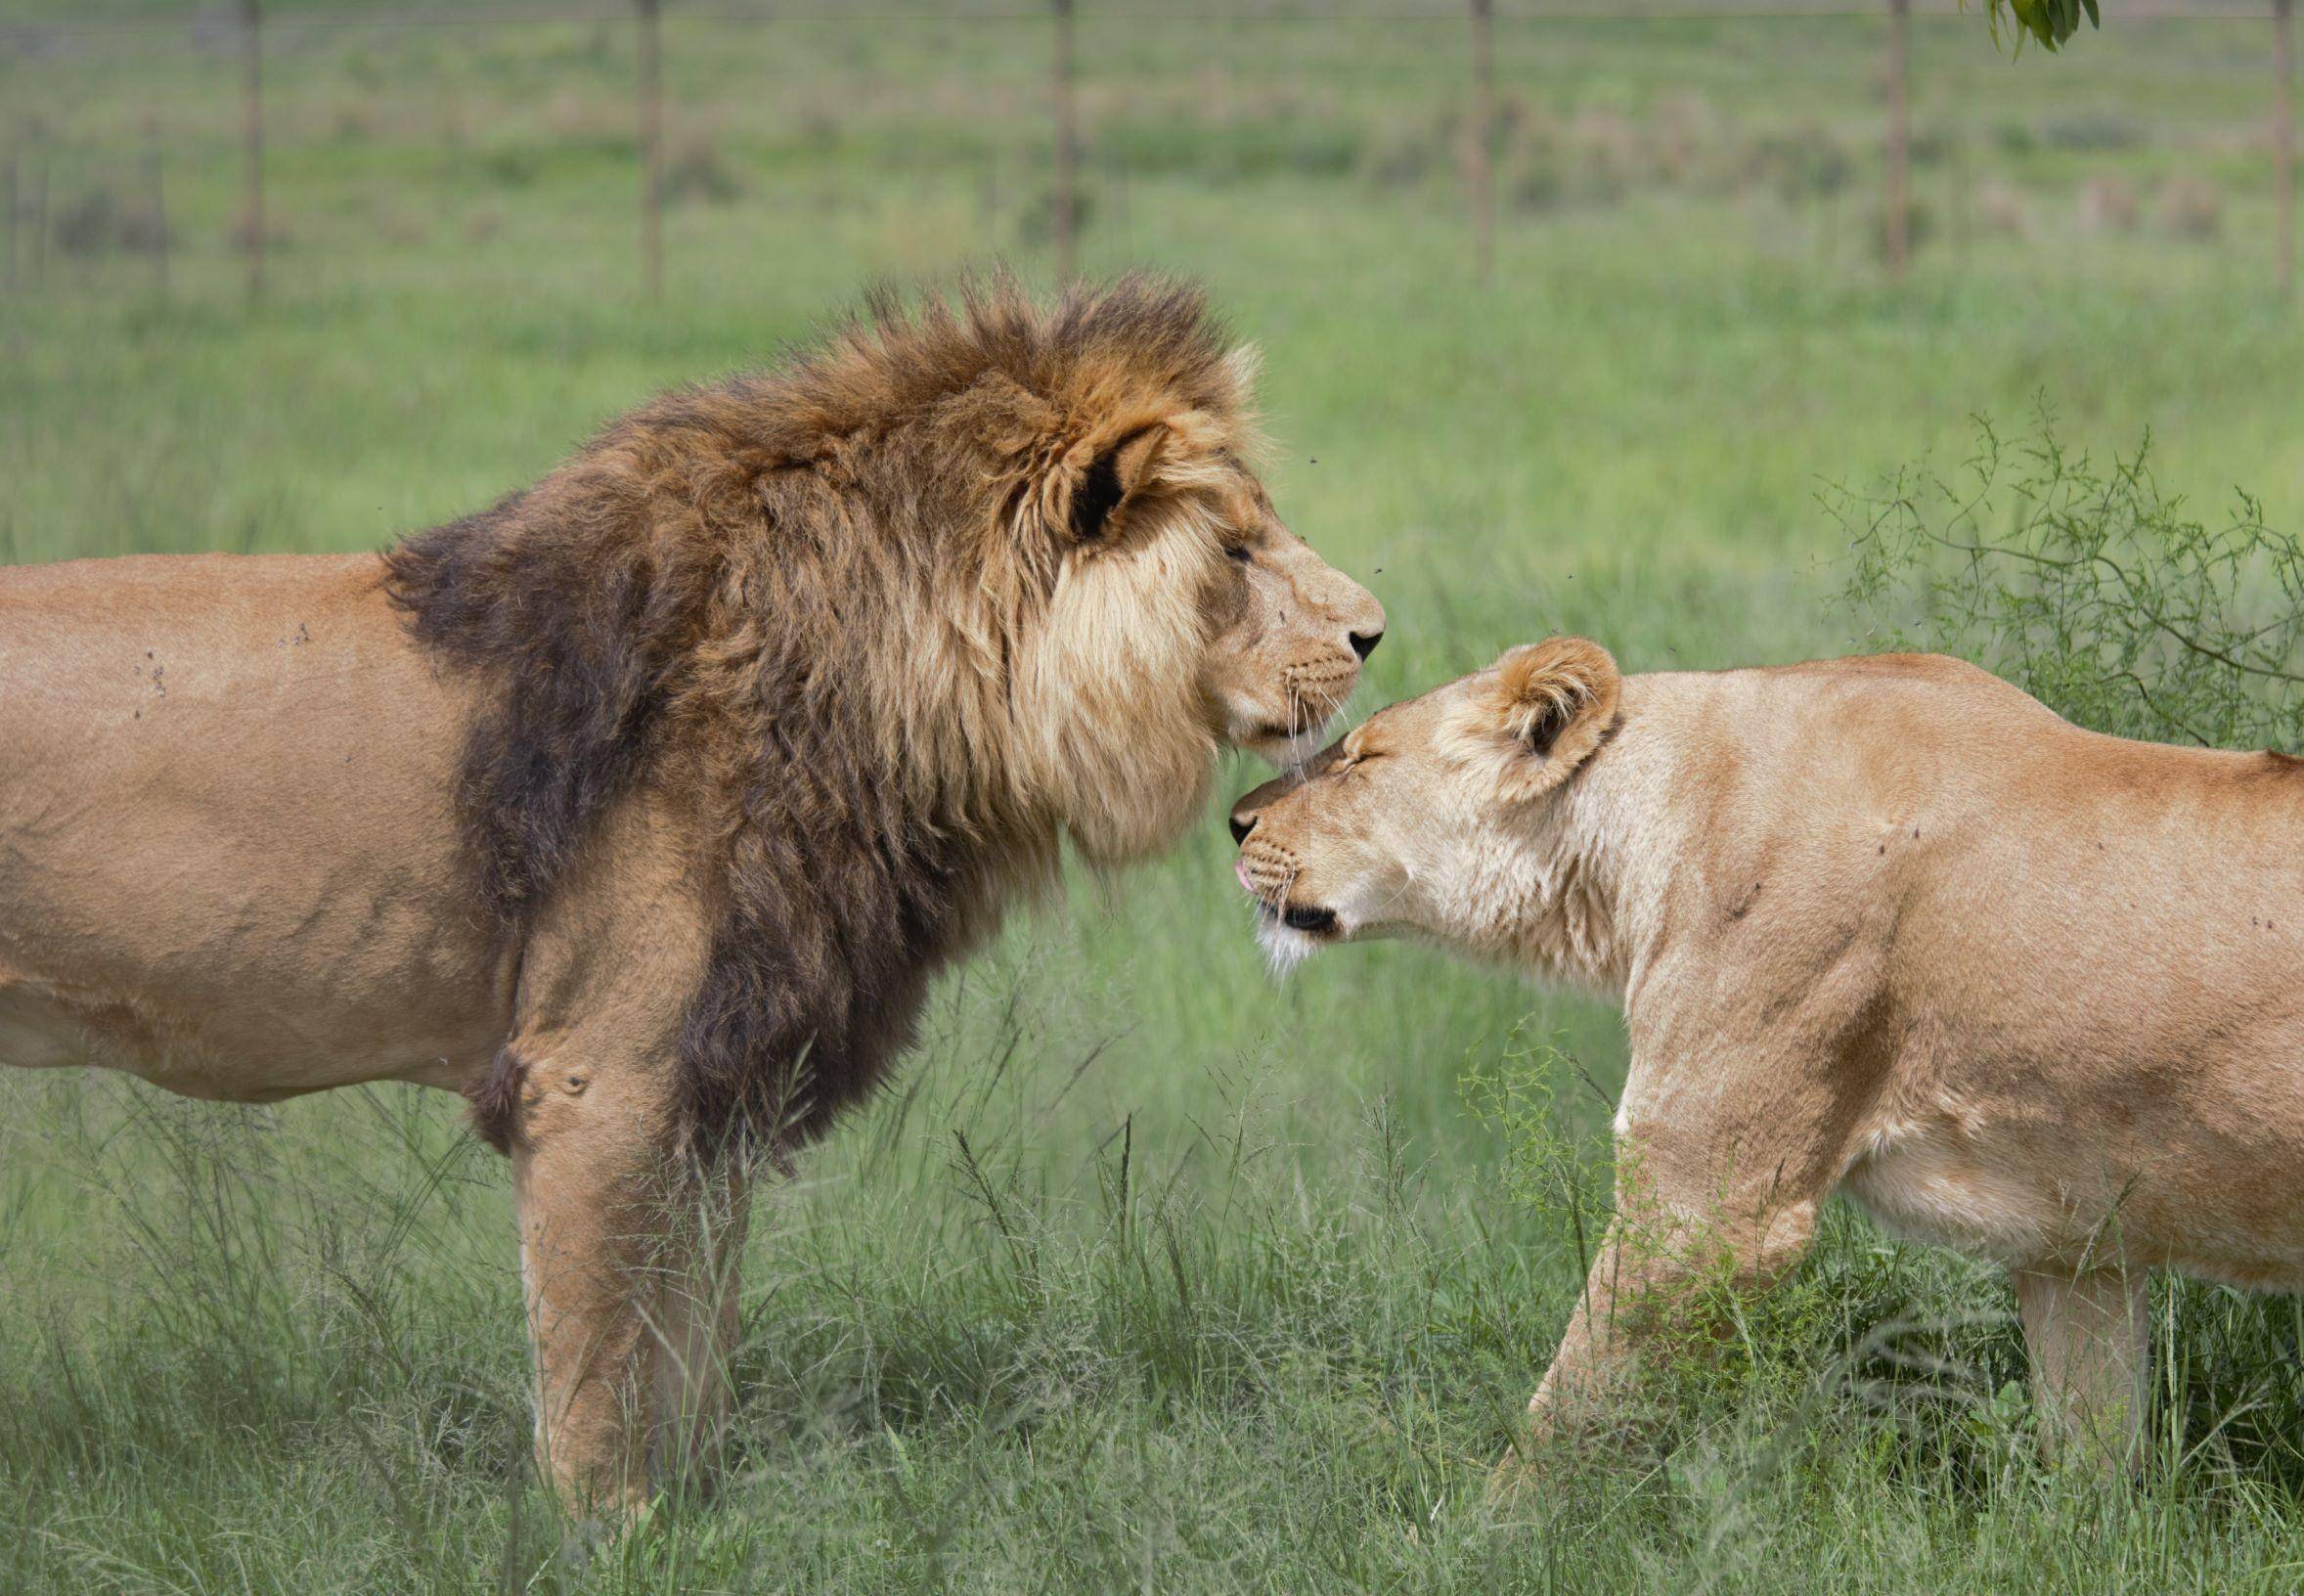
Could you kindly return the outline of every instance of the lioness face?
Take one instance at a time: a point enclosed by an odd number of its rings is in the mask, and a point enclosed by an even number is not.
[[[1235,874],[1257,905],[1260,938],[1276,966],[1287,967],[1329,943],[1405,932],[1475,951],[1511,906],[1541,886],[1529,876],[1543,865],[1529,839],[1546,800],[1601,743],[1616,713],[1620,684],[1608,653],[1583,640],[1564,639],[1511,650],[1494,666],[1381,711],[1311,761],[1301,773],[1266,782],[1236,803],[1229,823],[1240,848]]]

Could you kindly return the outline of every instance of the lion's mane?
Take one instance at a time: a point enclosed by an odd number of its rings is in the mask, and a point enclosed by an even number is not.
[[[679,1044],[686,1130],[711,1146],[732,1133],[788,1144],[807,1137],[876,1083],[905,1044],[933,971],[989,929],[1006,898],[1053,876],[1065,816],[1144,804],[1144,788],[1205,782],[1215,735],[1174,690],[1205,638],[1189,594],[1149,604],[1150,624],[1174,636],[1111,640],[1122,657],[1079,660],[1091,686],[1066,698],[1083,725],[1048,726],[1045,651],[1033,651],[1068,548],[1114,510],[1113,449],[1163,416],[1190,412],[1215,449],[1253,447],[1243,375],[1196,289],[1138,277],[1042,305],[999,282],[907,309],[885,294],[819,345],[774,369],[670,394],[618,421],[545,479],[471,516],[408,537],[388,554],[389,589],[420,643],[487,684],[462,761],[459,798],[479,889],[510,936],[531,924],[608,808],[646,782],[678,790],[694,812],[716,902],[708,972],[687,1002]],[[472,1092],[476,1129],[501,1148],[514,1136],[521,1062],[508,1051]]]

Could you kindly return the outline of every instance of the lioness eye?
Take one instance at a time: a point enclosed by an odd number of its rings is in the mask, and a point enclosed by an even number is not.
[[[1226,557],[1242,564],[1251,563],[1253,556],[1246,544],[1226,544],[1224,551]]]

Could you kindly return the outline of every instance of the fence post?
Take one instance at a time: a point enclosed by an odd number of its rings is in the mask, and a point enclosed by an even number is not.
[[[155,285],[158,295],[163,299],[168,298],[170,287],[169,260],[170,243],[168,217],[164,188],[163,153],[156,122],[148,121],[145,129],[147,144],[145,163],[150,205],[151,246],[154,257]]]
[[[266,227],[263,189],[263,158],[264,137],[261,95],[262,53],[260,0],[242,0],[244,81],[244,136],[246,165],[245,178],[246,191],[243,224],[246,262],[246,291],[251,301],[259,298],[263,292]]]
[[[44,289],[49,224],[50,148],[44,130],[34,150],[36,159],[31,174],[29,213],[29,282],[34,289]]]
[[[1492,0],[1469,0],[1471,78],[1464,151],[1466,183],[1472,223],[1475,278],[1484,285],[1491,280],[1495,200],[1492,161],[1494,138],[1494,103],[1492,42]]]
[[[641,219],[643,292],[650,301],[662,298],[662,236],[663,169],[660,37],[661,0],[635,0],[639,16],[638,111],[643,163]]]
[[[1907,198],[1909,0],[1888,0],[1889,22],[1886,75],[1886,120],[1883,239],[1887,271],[1892,279],[1902,280],[1907,267],[1909,247]]]
[[[2295,274],[2295,204],[2293,0],[2274,0],[2275,139],[2275,180],[2278,284],[2283,302],[2293,296]]]
[[[1053,93],[1055,123],[1055,159],[1053,208],[1053,239],[1057,279],[1066,284],[1076,276],[1080,218],[1078,184],[1079,143],[1075,78],[1075,0],[1052,0],[1054,19]]]
[[[1950,138],[1948,225],[1955,258],[1961,265],[1966,266],[1971,233],[1971,188],[1968,132],[1965,124],[1956,120]]]

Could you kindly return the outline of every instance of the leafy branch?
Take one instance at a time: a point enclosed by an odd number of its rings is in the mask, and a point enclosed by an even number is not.
[[[1963,654],[2012,680],[2078,724],[2118,734],[2221,746],[2299,746],[2304,735],[2304,545],[2264,525],[2258,502],[2240,493],[2226,523],[2212,528],[2187,513],[2183,499],[2162,496],[2149,468],[2150,439],[2102,471],[2058,440],[2053,416],[2041,409],[2031,438],[2012,446],[1980,418],[1976,450],[1948,477],[1909,466],[1873,494],[1830,488],[1824,503],[1849,535],[1851,573],[1845,597],[1883,642]]]
[[[2076,30],[2083,14],[2092,27],[2101,27],[2098,0],[1987,0],[1988,20],[1995,43],[2001,39],[2004,22],[2011,23],[2018,51],[2027,35],[2038,40],[2047,51],[2057,51]]]

